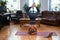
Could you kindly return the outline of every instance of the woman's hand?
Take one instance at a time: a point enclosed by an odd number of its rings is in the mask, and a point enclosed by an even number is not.
[[[37,6],[35,5],[37,4],[33,3],[32,8],[35,7]]]
[[[34,2],[33,6],[36,7],[36,4]]]

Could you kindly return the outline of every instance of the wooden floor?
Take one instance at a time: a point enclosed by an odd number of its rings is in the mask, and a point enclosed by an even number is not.
[[[4,27],[0,32],[0,40],[49,40],[51,39],[45,38],[42,36],[18,36],[14,34],[18,31],[27,31],[28,30],[28,26],[24,26],[20,27],[20,24],[15,24],[11,23],[10,25]],[[40,32],[48,32],[52,31],[57,33],[57,38],[56,35],[54,39],[51,40],[59,40],[60,40],[60,39],[56,39],[59,38],[60,38],[60,27],[56,26],[52,26],[41,24],[40,23],[40,27],[37,27],[39,33]]]

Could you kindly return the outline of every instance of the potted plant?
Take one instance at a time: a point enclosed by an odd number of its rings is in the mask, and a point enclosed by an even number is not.
[[[5,6],[7,3],[7,1],[0,1],[0,4],[1,6]]]
[[[28,6],[28,4],[26,2],[23,7],[23,9],[26,13]]]
[[[37,4],[37,6],[40,10],[41,6],[41,3]]]
[[[0,1],[0,12],[6,12],[7,10],[6,6],[7,2],[8,1]]]

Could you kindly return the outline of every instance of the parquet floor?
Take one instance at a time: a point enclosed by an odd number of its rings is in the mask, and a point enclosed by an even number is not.
[[[20,24],[15,24],[11,23],[10,25],[6,26],[3,28],[2,29],[1,31],[0,29],[0,40],[49,40],[51,39],[45,38],[42,36],[18,36],[14,34],[18,31],[28,31],[28,26],[24,26],[20,27]],[[57,37],[53,37],[55,38],[51,40],[59,40],[60,40],[59,37],[60,39],[60,27],[56,26],[52,26],[41,24],[40,23],[40,27],[37,27],[39,33],[40,32],[51,32],[52,31],[57,33]],[[57,39],[57,38],[58,38],[59,39]]]

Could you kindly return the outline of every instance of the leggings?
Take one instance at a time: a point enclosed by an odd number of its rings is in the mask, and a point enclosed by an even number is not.
[[[37,17],[38,13],[27,13],[28,17],[29,15],[30,20],[30,24],[35,24],[35,20]]]

